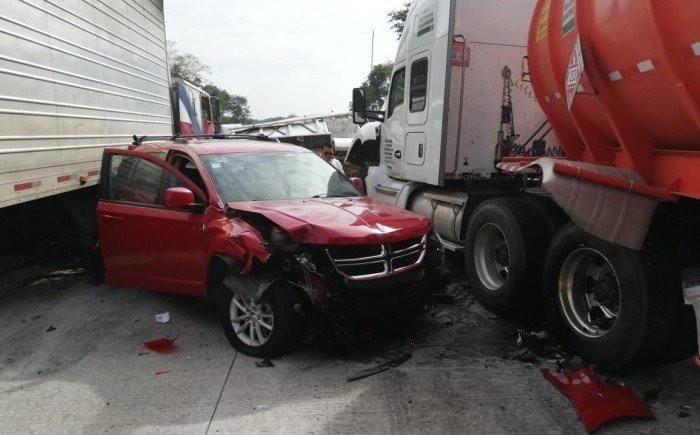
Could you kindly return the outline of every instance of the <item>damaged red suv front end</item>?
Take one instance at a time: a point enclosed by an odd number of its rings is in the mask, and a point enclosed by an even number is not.
[[[102,174],[102,194],[98,209],[98,223],[106,281],[111,284],[210,297],[221,306],[222,324],[229,341],[238,349],[253,356],[273,356],[292,350],[310,324],[321,334],[330,329],[348,334],[378,319],[410,319],[422,313],[431,294],[429,284],[430,222],[427,218],[364,196],[349,180],[317,156],[301,147],[244,139],[148,144],[129,150],[105,150]]]

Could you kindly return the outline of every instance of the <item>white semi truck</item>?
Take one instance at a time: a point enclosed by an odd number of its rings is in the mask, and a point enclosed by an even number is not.
[[[353,90],[354,120],[363,125],[354,140],[345,163],[368,168],[365,184],[369,195],[430,217],[448,249],[463,252],[471,290],[485,307],[499,314],[526,317],[545,311],[555,334],[573,351],[610,369],[634,362],[670,359],[691,353],[695,335],[692,309],[683,305],[682,273],[700,265],[697,247],[700,188],[699,171],[700,127],[698,74],[700,3],[679,1],[473,0],[417,0],[410,8],[395,60],[386,110],[367,111],[362,88]],[[619,17],[634,17],[631,23]]]
[[[82,190],[98,183],[103,148],[130,145],[133,135],[164,136],[176,134],[213,134],[217,108],[207,93],[183,80],[170,78],[162,0],[99,1],[67,0],[13,0],[5,4],[0,16],[0,208],[42,198]],[[73,205],[84,201],[71,201]]]

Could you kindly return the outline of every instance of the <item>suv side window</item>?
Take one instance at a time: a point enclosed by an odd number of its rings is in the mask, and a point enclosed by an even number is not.
[[[410,97],[409,110],[412,112],[420,112],[424,110],[426,106],[428,70],[428,58],[423,58],[412,63],[410,74]]]
[[[206,193],[207,189],[200,172],[197,167],[195,163],[189,158],[183,155],[177,155],[173,156],[171,164],[181,172],[185,176],[196,185]]]
[[[405,79],[405,68],[401,68],[401,69],[395,72],[392,80],[389,97],[388,118],[391,117],[396,107],[397,107],[404,103]]]
[[[149,205],[163,205],[163,192],[167,189],[173,187],[185,187],[187,186],[163,168],[143,158],[117,155],[111,155],[109,165],[109,181],[108,197],[104,199]]]

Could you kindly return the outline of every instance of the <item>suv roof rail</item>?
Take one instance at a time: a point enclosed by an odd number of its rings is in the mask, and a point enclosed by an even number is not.
[[[222,139],[249,139],[263,141],[274,141],[279,142],[277,139],[271,138],[266,135],[261,134],[255,135],[222,134],[221,134],[201,134],[197,135],[180,135],[158,136],[141,136],[133,135],[133,139],[132,146],[140,146],[144,141],[166,140],[186,144],[189,138],[199,138]]]

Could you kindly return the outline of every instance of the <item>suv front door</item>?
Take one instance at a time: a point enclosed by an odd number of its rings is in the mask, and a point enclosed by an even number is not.
[[[172,166],[155,156],[144,152],[107,149],[104,154],[101,178],[101,194],[97,209],[97,217],[101,251],[105,267],[105,279],[107,283],[114,285],[186,294],[201,295],[205,294],[205,245],[203,228],[204,192]],[[184,187],[192,191],[201,207],[169,208],[164,205],[165,190],[174,187]]]

